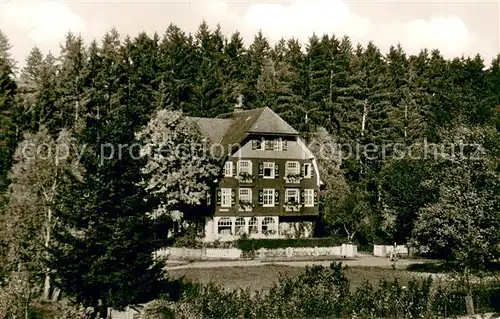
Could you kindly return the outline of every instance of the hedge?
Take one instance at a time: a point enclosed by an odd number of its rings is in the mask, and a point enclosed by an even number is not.
[[[292,247],[325,247],[338,246],[345,243],[345,239],[341,238],[300,238],[296,239],[240,239],[235,242],[235,247],[238,248],[244,252],[254,251],[262,248],[271,249],[283,248]]]

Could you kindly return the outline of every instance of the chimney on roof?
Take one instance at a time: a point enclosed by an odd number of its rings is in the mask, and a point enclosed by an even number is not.
[[[242,106],[243,108],[243,95],[241,94],[239,94],[238,99],[238,103],[235,105],[233,113],[237,113],[243,111]]]

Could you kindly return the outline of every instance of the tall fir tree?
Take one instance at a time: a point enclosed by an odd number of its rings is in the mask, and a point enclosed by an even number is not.
[[[268,40],[260,30],[254,37],[253,43],[249,46],[246,57],[246,66],[247,64],[242,92],[245,102],[245,106],[251,108],[266,106],[262,96],[258,93],[259,79],[263,66],[269,56],[270,49],[270,45]]]
[[[58,201],[56,216],[58,223],[54,233],[56,244],[51,251],[51,268],[55,270],[58,285],[67,295],[86,305],[99,309],[99,305],[121,309],[127,305],[145,302],[156,296],[162,274],[162,265],[153,260],[153,252],[158,248],[154,232],[154,223],[148,214],[156,207],[140,184],[141,178],[140,169],[143,164],[134,147],[135,133],[148,120],[147,116],[137,116],[138,110],[151,115],[151,105],[136,105],[137,99],[132,98],[139,92],[130,91],[135,88],[127,69],[126,56],[117,31],[113,29],[104,38],[102,47],[95,53],[95,47],[91,47],[89,63],[99,63],[98,73],[93,74],[91,85],[92,91],[88,98],[97,100],[86,102],[86,115],[81,118],[75,138],[81,154],[80,164],[85,172],[82,182],[70,174],[66,175]],[[95,70],[97,66],[89,66],[88,70]]]
[[[6,34],[1,30],[0,31],[0,60],[3,60],[5,64],[9,67],[12,72],[15,72],[17,69],[17,61],[13,58],[12,57],[11,51],[10,51],[12,47],[8,38]]]
[[[239,97],[243,92],[243,86],[245,77],[246,65],[245,67],[246,49],[244,45],[243,40],[239,32],[235,32],[231,36],[229,40],[225,40],[223,51],[223,67],[222,65],[223,73],[223,95],[225,104],[229,105],[233,105],[237,103]]]
[[[196,67],[196,47],[192,36],[185,33],[177,26],[171,24],[167,29],[160,45],[160,82],[164,88],[165,92],[169,94],[170,101],[172,105],[181,110],[189,111],[189,105],[194,81],[198,71]]]
[[[0,59],[0,210],[3,205],[3,196],[9,184],[8,173],[12,165],[12,158],[17,142],[15,118],[18,112],[15,102],[17,87],[16,83],[14,80],[12,70],[6,60]]]
[[[204,117],[214,117],[219,114],[227,112],[228,108],[223,103],[223,76],[222,72],[223,60],[223,43],[224,39],[220,30],[220,26],[218,26],[215,32],[211,32],[205,20],[200,26],[195,36],[197,73],[194,80],[194,85],[189,115]]]
[[[54,115],[55,121],[53,125],[47,126],[52,133],[56,133],[64,128],[71,128],[81,115],[82,110],[80,105],[83,92],[83,76],[82,71],[85,70],[84,65],[86,58],[86,53],[82,36],[76,36],[70,32],[66,34],[64,45],[61,46],[61,53],[58,59],[58,68],[57,72],[55,94],[56,103],[54,103],[56,111]]]

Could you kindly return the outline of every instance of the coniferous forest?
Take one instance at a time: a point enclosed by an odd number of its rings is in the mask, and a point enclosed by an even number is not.
[[[480,56],[445,59],[437,49],[425,48],[417,55],[409,55],[397,43],[384,54],[373,42],[363,46],[333,35],[312,35],[305,46],[294,39],[270,43],[260,31],[247,48],[238,32],[227,36],[203,22],[192,35],[171,24],[163,35],[122,37],[115,28],[98,40],[86,44],[82,38],[70,33],[62,41],[60,53],[44,53],[34,46],[20,69],[9,53],[10,45],[6,36],[0,33],[0,220],[0,285],[16,287],[18,294],[49,298],[54,285],[83,304],[97,307],[101,304],[118,308],[149,300],[161,290],[162,265],[152,259],[152,253],[164,244],[160,238],[171,225],[169,220],[153,220],[148,216],[162,203],[140,182],[144,180],[143,163],[125,152],[123,157],[104,161],[99,157],[102,144],[133,144],[139,132],[163,109],[195,117],[212,117],[232,111],[242,95],[244,110],[268,106],[300,132],[307,143],[322,142],[351,147],[398,145],[411,150],[418,158],[398,157],[394,148],[372,148],[358,156],[318,156],[320,171],[325,188],[320,194],[321,216],[315,227],[315,236],[343,236],[362,245],[385,243],[412,244],[429,254],[477,267],[500,257],[500,55],[492,61],[484,61]],[[80,158],[78,162],[37,159],[27,161],[23,153],[28,146],[41,145],[75,145],[66,151]],[[423,145],[445,145],[438,156],[426,156]]]

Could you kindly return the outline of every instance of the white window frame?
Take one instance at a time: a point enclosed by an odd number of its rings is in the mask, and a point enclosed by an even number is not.
[[[285,177],[289,175],[290,174],[296,175],[300,175],[300,163],[296,161],[287,161],[285,167]],[[293,163],[294,167],[289,166]]]
[[[272,139],[263,139],[263,150],[268,151],[274,150],[274,140]],[[267,147],[269,144],[269,148]]]
[[[244,200],[249,202],[252,203],[252,189],[250,188],[239,188],[238,193],[238,201]],[[239,210],[250,211],[252,210],[252,207],[249,207],[241,208],[241,206]],[[248,193],[246,194],[241,194],[243,193]]]
[[[295,197],[296,199],[295,203],[298,204],[300,204],[300,191],[299,189],[291,188],[287,188],[289,189],[285,189],[285,205],[289,202],[290,198]]]
[[[277,232],[277,225],[275,219],[272,217],[265,217],[262,221],[262,227],[261,225],[262,231],[262,233],[267,234],[276,234]]]
[[[245,200],[251,202],[252,202],[252,189],[250,188],[239,188],[238,200]],[[242,191],[245,192],[246,190],[247,194],[242,195]],[[247,199],[242,199],[242,197],[247,197]]]
[[[283,151],[283,141],[281,137],[274,140],[274,151]]]
[[[222,207],[226,208],[231,207],[232,197],[232,189],[230,188],[221,188],[221,207]]]
[[[311,163],[304,163],[303,165],[304,167],[304,178],[312,178],[312,171],[313,167]],[[308,174],[306,174],[306,170],[305,168],[308,167]]]
[[[233,225],[231,218],[227,217],[223,217],[219,219],[217,223],[217,234],[222,235],[222,230],[227,229],[229,229],[229,234],[232,235],[233,235],[232,230],[232,223]]]
[[[263,189],[263,207],[274,207],[275,203],[275,189]],[[266,197],[268,200],[270,195],[271,201],[266,203]]]
[[[304,192],[304,206],[307,207],[314,207],[314,189],[305,189]]]
[[[263,144],[264,146],[264,142],[263,139],[256,138],[255,141],[259,143],[259,147],[256,147],[255,150],[262,150],[264,149]]]
[[[274,179],[275,177],[275,163],[273,162],[264,162],[263,165],[263,178],[266,179]],[[266,168],[270,169],[271,171],[271,176],[266,176],[265,173]]]
[[[252,175],[252,162],[249,160],[239,160],[237,163],[237,174],[239,175],[243,172],[247,173],[250,175]],[[248,164],[246,165],[243,164]]]
[[[248,223],[249,227],[249,234],[257,234],[258,232],[258,219],[255,217],[251,217]]]
[[[235,233],[236,235],[240,235],[244,233],[245,233],[246,229],[246,222],[244,218],[242,217],[237,217],[235,221]]]
[[[227,177],[232,177],[233,175],[233,162],[231,161],[226,161],[224,167],[224,176]]]

